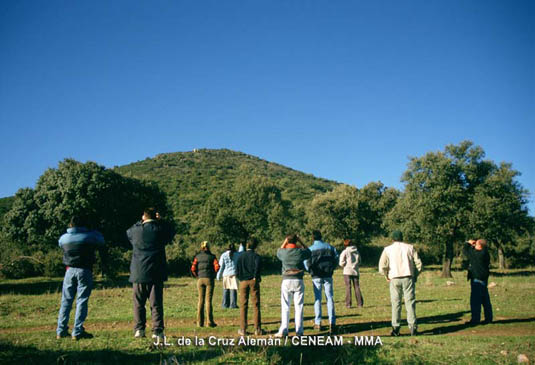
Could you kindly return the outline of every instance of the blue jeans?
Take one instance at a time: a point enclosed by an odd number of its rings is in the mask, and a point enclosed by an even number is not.
[[[58,335],[65,335],[68,331],[69,316],[75,296],[77,294],[75,321],[72,336],[76,336],[84,332],[83,324],[87,316],[88,310],[88,301],[93,285],[92,271],[88,269],[76,268],[68,268],[65,274],[63,284],[61,304],[58,317],[58,326],[56,331]]]
[[[484,309],[485,322],[492,322],[493,318],[493,314],[488,289],[486,283],[478,280],[472,279],[471,282],[471,293],[470,297],[471,313],[472,318],[471,319],[471,323],[479,323],[481,316],[481,305]]]
[[[329,321],[330,325],[336,325],[335,310],[333,295],[333,285],[332,278],[313,278],[312,280],[315,300],[314,304],[315,316],[315,324],[320,326],[322,315],[322,308],[321,304],[322,298],[322,285],[324,288],[326,298]]]

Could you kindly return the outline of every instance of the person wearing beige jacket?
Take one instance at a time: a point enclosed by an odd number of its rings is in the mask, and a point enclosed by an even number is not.
[[[418,274],[422,271],[422,263],[416,251],[412,245],[403,242],[403,234],[396,229],[392,234],[393,243],[384,248],[379,263],[379,272],[385,275],[387,280],[390,284],[390,290],[392,309],[392,336],[399,336],[400,332],[401,308],[401,299],[404,298],[407,315],[407,320],[411,335],[413,336],[417,334],[415,287]]]
[[[345,248],[340,255],[339,264],[343,269],[344,280],[346,289],[346,294],[345,303],[347,308],[351,308],[352,304],[351,291],[351,285],[353,285],[355,296],[357,301],[357,305],[359,308],[363,307],[363,299],[359,284],[359,271],[360,255],[354,242],[349,239],[345,239],[344,244]]]

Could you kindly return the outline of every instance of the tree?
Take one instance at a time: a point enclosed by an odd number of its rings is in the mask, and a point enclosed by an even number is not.
[[[498,255],[499,269],[506,269],[506,254],[513,251],[516,238],[527,232],[531,225],[526,206],[528,193],[515,179],[520,173],[512,169],[511,164],[503,163],[498,167],[493,168],[483,183],[475,187],[472,211],[470,215],[470,226],[477,237],[483,237],[496,246]]]
[[[202,212],[202,227],[198,227],[198,231],[208,234],[209,239],[214,240],[217,245],[230,242],[242,242],[249,236],[254,236],[261,240],[271,240],[284,235],[291,219],[291,203],[283,198],[279,187],[265,177],[243,178],[238,178],[229,192],[220,192],[211,196],[208,200]]]
[[[401,228],[409,240],[415,240],[440,248],[443,264],[442,277],[451,277],[451,266],[454,255],[454,243],[463,239],[463,231],[471,201],[468,192],[472,188],[471,183],[479,180],[477,164],[481,163],[484,153],[479,147],[472,147],[472,142],[465,141],[458,146],[451,145],[446,147],[445,152],[431,152],[419,158],[411,158],[407,169],[401,178],[405,185],[405,191],[388,218],[390,228]],[[464,165],[474,167],[467,175],[463,169]]]
[[[447,145],[444,152],[431,152],[419,158],[411,158],[408,168],[403,175],[402,180],[405,184],[405,190],[395,207],[388,216],[387,223],[390,228],[401,228],[409,239],[440,248],[443,264],[442,277],[451,277],[451,266],[454,255],[454,242],[462,242],[477,235],[496,242],[500,246],[512,237],[513,232],[517,232],[527,217],[527,211],[525,207],[525,191],[514,179],[517,173],[511,170],[509,164],[502,164],[499,168],[491,161],[483,160],[485,154],[482,148],[469,141],[464,141],[457,145]]]
[[[68,223],[73,215],[81,215],[88,221],[90,226],[100,230],[109,244],[126,244],[125,230],[136,221],[140,219],[143,209],[148,206],[156,206],[164,216],[168,211],[165,195],[155,186],[130,178],[126,178],[93,162],[81,163],[71,159],[67,159],[59,163],[58,169],[47,169],[39,179],[34,189],[21,189],[17,192],[12,206],[5,216],[4,232],[13,241],[30,249],[36,247],[46,251],[51,248],[57,246],[58,237],[65,232]]]
[[[397,198],[398,194],[395,189],[387,188],[380,182],[373,182],[360,189],[347,185],[340,185],[330,192],[317,195],[312,201],[306,212],[309,230],[318,229],[327,237],[343,239],[349,238],[361,243],[368,242],[372,237],[382,233],[382,223],[384,214],[392,208]]]

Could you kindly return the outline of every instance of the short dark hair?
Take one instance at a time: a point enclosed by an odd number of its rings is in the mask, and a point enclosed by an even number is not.
[[[313,230],[312,233],[313,239],[316,240],[320,240],[322,239],[322,235],[320,231],[318,230]]]
[[[346,247],[350,246],[354,246],[354,242],[350,239],[345,239],[344,242],[344,246]]]
[[[258,239],[257,239],[254,237],[250,237],[248,240],[246,245],[247,249],[250,249],[255,250],[258,245]]]
[[[391,238],[395,241],[399,241],[397,242],[403,241],[403,236],[402,232],[398,230],[394,230],[391,234]]]
[[[144,209],[144,214],[150,219],[156,219],[156,214],[157,212],[155,208],[151,207]]]
[[[287,236],[288,242],[289,243],[293,244],[297,243],[297,236],[296,234],[292,234]]]

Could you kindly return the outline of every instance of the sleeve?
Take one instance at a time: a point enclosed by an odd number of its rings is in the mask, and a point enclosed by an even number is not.
[[[346,252],[348,251],[344,250],[341,254],[339,258],[339,266],[344,267],[346,264]]]
[[[333,246],[331,246],[332,248],[335,260],[338,261],[339,255],[335,247]]]
[[[356,254],[356,264],[359,265],[361,261],[361,257],[359,252],[357,249]]]
[[[220,261],[220,267],[218,271],[217,272],[216,278],[217,280],[221,280],[223,273],[223,272],[225,269],[225,264],[224,255],[227,253],[223,253],[220,257],[219,263]]]
[[[194,277],[197,277],[197,266],[198,262],[196,256],[194,259],[190,270]]]
[[[213,265],[215,272],[218,272],[220,268],[220,266],[218,262],[217,258],[214,257],[213,264]]]
[[[389,267],[389,261],[387,253],[386,255],[386,250],[384,249],[381,255],[379,262],[379,272],[387,277],[388,277]]]
[[[261,280],[261,274],[260,276],[261,268],[261,259],[259,255],[257,253],[255,256],[255,278],[257,282],[260,282]]]
[[[413,253],[413,258],[415,266],[417,270],[417,275],[422,271],[423,267],[422,263],[420,259],[416,250],[414,250]]]

